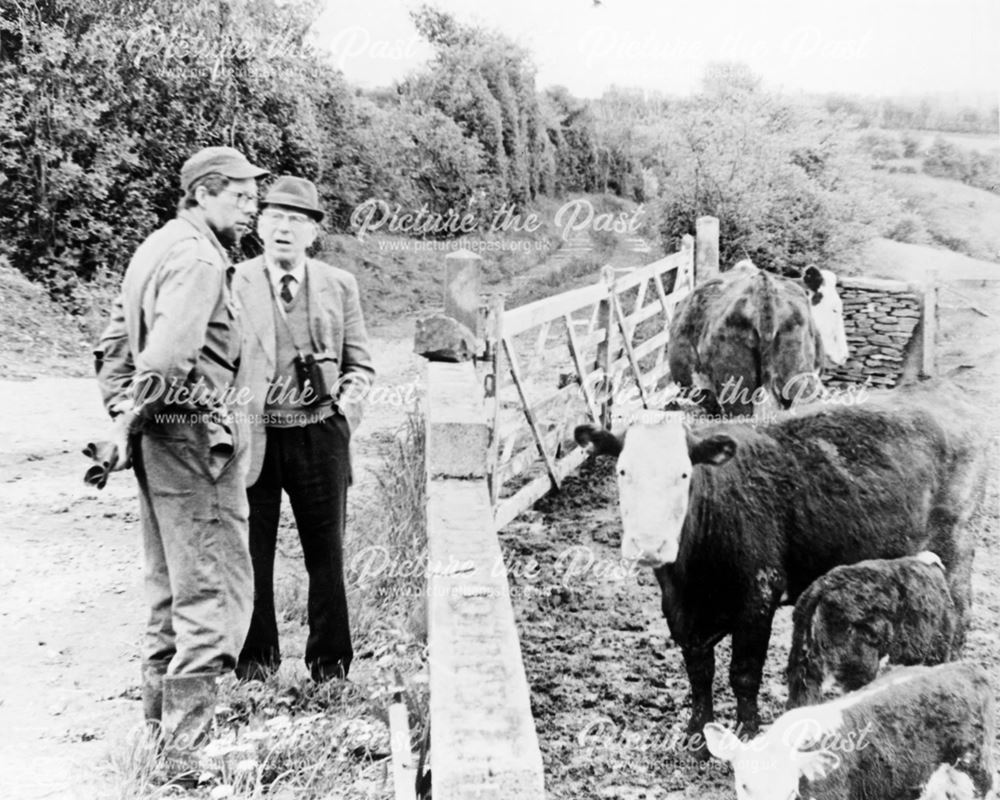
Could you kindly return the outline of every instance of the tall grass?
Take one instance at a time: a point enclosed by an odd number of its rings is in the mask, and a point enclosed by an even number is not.
[[[424,423],[422,416],[413,412],[401,430],[383,446],[369,496],[361,498],[349,524],[344,558],[356,657],[349,682],[312,683],[299,661],[286,657],[280,669],[265,680],[238,683],[232,675],[221,680],[215,735],[201,753],[202,781],[192,790],[172,785],[152,739],[139,733],[113,746],[103,770],[107,800],[151,800],[168,797],[311,800],[326,798],[392,798],[388,714],[397,672],[404,676],[413,747],[425,732],[428,711],[425,604],[426,535],[425,510]],[[304,639],[306,583],[301,572],[276,582],[276,606],[283,634]],[[372,569],[371,552],[379,553],[378,569]]]

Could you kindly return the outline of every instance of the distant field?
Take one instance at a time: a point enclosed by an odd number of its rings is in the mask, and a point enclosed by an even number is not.
[[[926,131],[906,131],[904,132],[896,132],[901,134],[905,133],[919,141],[919,149],[924,150],[932,144],[935,138],[941,137],[953,144],[964,149],[985,152],[1000,148],[1000,134],[972,134]]]
[[[1000,196],[956,181],[919,174],[888,173],[883,171],[878,173],[880,180],[926,221],[930,242],[975,258],[1000,262]]]

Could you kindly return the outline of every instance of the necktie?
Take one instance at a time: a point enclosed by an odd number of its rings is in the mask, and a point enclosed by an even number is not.
[[[281,284],[280,297],[285,304],[291,304],[293,297],[291,290],[291,283],[296,280],[295,277],[290,274],[286,274],[281,277]]]

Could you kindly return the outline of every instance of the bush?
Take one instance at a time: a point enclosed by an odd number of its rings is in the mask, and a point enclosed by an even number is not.
[[[717,75],[705,83],[710,90],[673,108],[670,117],[659,126],[665,150],[661,233],[666,251],[672,251],[683,234],[693,232],[696,217],[710,214],[720,219],[720,261],[724,268],[748,256],[760,267],[791,273],[810,264],[848,264],[861,243],[881,233],[881,229],[899,214],[898,204],[874,186],[868,164],[850,143],[849,137],[826,118],[783,103],[759,90],[759,83],[743,75],[731,85]]]
[[[928,150],[923,163],[924,172],[933,176],[956,180],[972,186],[996,193],[1000,193],[1000,151],[994,150],[989,153],[964,150],[939,136]]]
[[[894,135],[873,131],[863,135],[859,141],[860,146],[876,161],[888,161],[904,157],[905,149],[904,145]]]
[[[177,175],[182,161],[202,145],[233,145],[276,173],[291,172],[336,186],[348,93],[338,74],[314,57],[303,42],[317,8],[304,3],[278,5],[277,0],[236,0],[228,5],[202,0],[179,5],[168,0],[83,0],[79,2],[28,0],[0,10],[0,232],[0,247],[25,274],[46,284],[55,296],[71,300],[77,281],[90,279],[102,270],[120,273],[139,240],[172,216],[179,191]]]

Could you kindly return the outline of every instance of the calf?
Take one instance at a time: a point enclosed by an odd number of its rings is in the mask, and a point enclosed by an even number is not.
[[[991,750],[995,734],[994,697],[986,672],[975,664],[956,662],[934,667],[904,667],[892,672],[864,688],[825,704],[798,708],[782,715],[764,735],[744,744],[730,731],[714,723],[704,728],[709,752],[732,763],[738,800],[787,800],[796,796],[818,800],[911,800],[919,795],[941,763],[953,765],[969,776],[979,798],[992,788],[994,766]]]
[[[788,708],[817,703],[828,689],[855,690],[875,679],[882,658],[887,658],[889,663],[906,665],[943,663],[955,655],[958,618],[947,584],[944,566],[936,554],[925,551],[916,556],[887,560],[871,560],[837,567],[815,581],[799,598],[794,609],[794,630],[787,670],[789,689]]]

